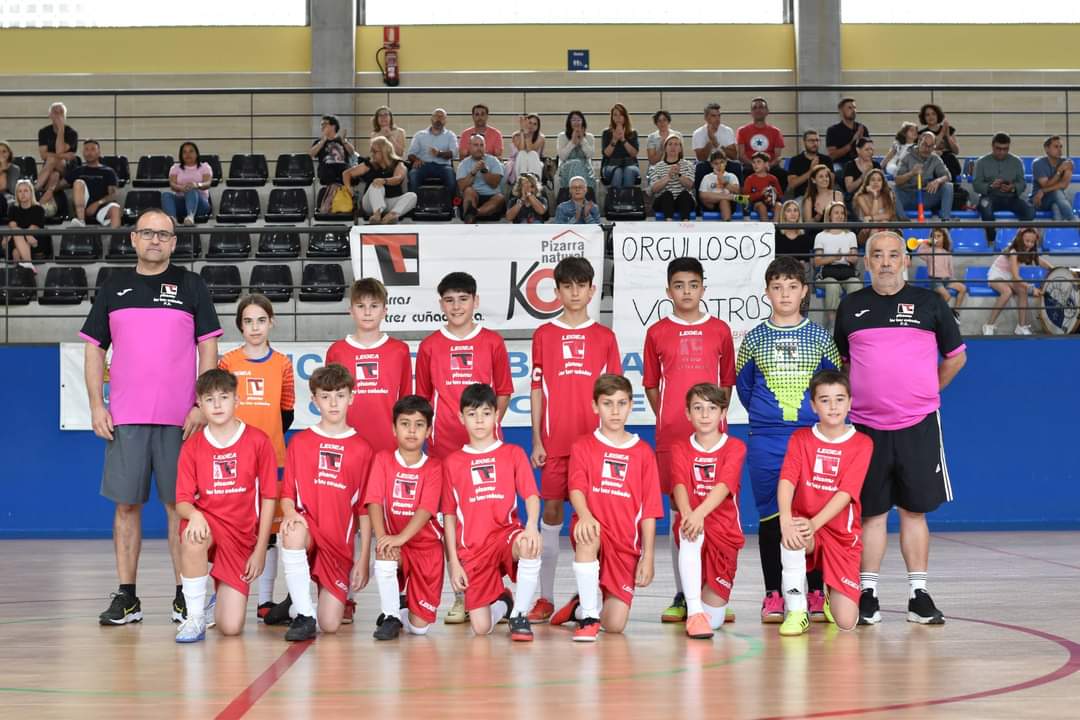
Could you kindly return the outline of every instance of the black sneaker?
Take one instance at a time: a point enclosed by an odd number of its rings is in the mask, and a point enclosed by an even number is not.
[[[262,622],[273,607],[277,604],[271,601],[267,601],[258,605],[257,610],[257,618]]]
[[[385,641],[397,639],[403,627],[403,625],[399,618],[389,615],[381,614],[377,620],[377,628],[373,634],[373,636],[376,640]]]
[[[317,624],[315,618],[298,614],[292,621],[285,635],[285,640],[292,642],[307,641],[315,638],[317,631]]]
[[[264,625],[284,625],[290,623],[289,611],[291,606],[291,597],[287,595],[283,601],[278,603],[268,610],[263,618]]]
[[[510,631],[510,636],[513,641],[530,642],[534,639],[534,637],[530,622],[525,614],[518,614],[511,617],[508,622]]]
[[[111,593],[111,601],[108,609],[99,615],[99,623],[104,626],[121,625],[140,621],[143,619],[141,611],[141,604],[138,598],[124,593]]]
[[[881,620],[879,600],[871,589],[867,588],[862,590],[859,603],[859,625],[870,625],[880,623]]]
[[[945,625],[945,617],[936,607],[929,593],[925,590],[916,589],[913,598],[909,599],[907,621],[925,625]]]
[[[175,623],[182,623],[187,617],[186,600],[182,594],[178,594],[174,599],[171,610],[171,620]]]
[[[505,603],[507,607],[506,614],[499,620],[499,624],[504,624],[509,623],[510,615],[514,610],[514,598],[512,593],[508,590],[504,590],[504,592],[500,595],[499,599]]]

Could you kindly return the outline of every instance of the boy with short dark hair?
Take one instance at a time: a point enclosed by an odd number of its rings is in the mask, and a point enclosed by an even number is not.
[[[760,220],[768,220],[770,212],[775,206],[784,193],[776,177],[769,172],[770,157],[766,153],[756,152],[751,157],[753,173],[744,179],[743,193],[747,195]]]
[[[532,641],[533,634],[527,614],[539,578],[542,540],[538,528],[540,501],[531,466],[522,449],[516,445],[504,444],[496,435],[497,400],[494,390],[488,385],[477,383],[464,388],[460,402],[460,419],[468,434],[469,443],[443,460],[444,483],[441,501],[445,530],[445,545],[453,589],[464,593],[464,606],[476,635],[489,634],[502,617],[509,613],[510,636],[513,641]],[[516,514],[518,495],[525,500],[527,519],[523,527]],[[503,586],[503,575],[517,583],[514,595]]]
[[[807,631],[809,624],[804,585],[807,568],[821,567],[829,590],[824,609],[827,618],[842,630],[853,630],[859,619],[860,581],[860,563],[862,551],[860,493],[873,453],[873,440],[846,422],[851,406],[850,382],[845,374],[835,370],[824,370],[815,375],[808,388],[819,420],[813,427],[797,429],[792,435],[781,471],[778,495],[782,541],[783,590],[787,615],[778,632],[783,636],[801,635]]]
[[[715,149],[709,156],[709,162],[713,172],[704,176],[699,185],[698,194],[703,210],[718,210],[723,220],[730,220],[732,216],[734,203],[739,201],[739,182],[737,176],[726,170],[727,157],[723,150]]]
[[[570,529],[575,556],[574,569],[579,594],[552,616],[551,623],[559,625],[577,618],[579,625],[572,639],[579,642],[595,642],[601,627],[608,632],[622,632],[627,624],[635,586],[646,587],[652,582],[654,571],[655,520],[663,514],[655,456],[647,443],[624,429],[632,407],[632,386],[624,376],[604,374],[597,379],[593,392],[594,409],[599,416],[599,428],[574,443],[569,464],[570,497],[575,513]]]
[[[680,543],[678,571],[682,579],[687,608],[686,634],[691,638],[708,639],[726,621],[728,603],[737,567],[738,552],[744,544],[738,509],[738,493],[746,447],[743,442],[723,432],[731,394],[714,384],[702,383],[690,388],[686,398],[686,411],[695,433],[672,447],[673,498],[679,513],[679,523],[673,531]]]
[[[378,640],[396,639],[402,628],[415,635],[425,635],[436,618],[444,578],[443,531],[437,518],[443,477],[441,462],[423,453],[423,446],[430,432],[433,411],[427,400],[417,395],[407,395],[396,402],[393,408],[393,431],[398,443],[398,450],[379,452],[373,460],[365,500],[375,539],[375,571],[381,610],[374,636]],[[407,588],[406,607],[400,605],[400,592]]]
[[[533,444],[531,459],[534,467],[541,468],[541,496],[545,504],[541,529],[544,545],[539,597],[529,616],[532,622],[547,621],[554,611],[554,583],[559,554],[559,540],[564,518],[564,504],[568,499],[568,461],[573,442],[596,428],[597,418],[592,406],[591,394],[596,378],[605,373],[621,373],[621,358],[616,337],[612,331],[588,316],[588,306],[596,291],[593,266],[584,257],[569,257],[559,261],[554,270],[556,290],[564,310],[560,316],[540,326],[533,334],[531,409]]]
[[[179,517],[181,580],[187,615],[176,632],[176,643],[192,643],[204,640],[206,628],[216,624],[224,635],[238,635],[243,629],[251,582],[263,572],[277,497],[277,465],[273,447],[266,433],[235,418],[237,381],[233,374],[215,368],[202,373],[196,383],[196,397],[208,424],[183,444],[178,461],[176,507]],[[209,575],[217,581],[217,598],[206,602]]]
[[[646,397],[656,416],[656,456],[661,492],[666,495],[671,493],[670,449],[672,444],[689,436],[693,429],[684,411],[686,394],[690,387],[703,382],[715,383],[729,392],[735,383],[735,357],[731,330],[725,322],[702,310],[702,299],[705,290],[703,265],[696,258],[681,257],[669,262],[667,270],[667,294],[674,304],[673,313],[650,326],[646,335],[643,354],[643,383]],[[680,575],[675,571],[676,597],[660,618],[664,622],[683,622],[686,618],[686,607]],[[678,549],[673,539],[670,548],[673,571],[678,565]],[[675,511],[671,509],[673,528]]]
[[[294,435],[288,445],[282,500],[284,519],[282,523],[282,559],[285,577],[295,615],[285,636],[289,642],[314,639],[317,629],[331,633],[336,632],[343,620],[349,591],[360,591],[368,582],[371,527],[363,502],[372,454],[370,446],[347,422],[347,410],[353,398],[354,378],[346,368],[337,364],[331,364],[313,371],[309,382],[312,399],[320,414],[319,423]],[[310,590],[312,578],[319,587],[318,624]],[[359,527],[360,547],[354,563],[354,540]]]
[[[840,357],[831,335],[825,329],[802,316],[800,309],[808,291],[802,265],[795,257],[781,256],[771,262],[765,273],[766,295],[772,308],[771,318],[752,329],[744,338],[738,354],[736,390],[749,416],[748,469],[760,522],[758,534],[759,552],[765,586],[761,615],[762,623],[778,623],[784,620],[780,555],[781,536],[777,492],[780,471],[791,434],[800,427],[808,427],[816,421],[808,389],[811,378],[820,370],[836,370],[840,365]],[[809,591],[807,598],[811,621],[824,622],[824,599],[821,572],[812,572],[808,578]]]

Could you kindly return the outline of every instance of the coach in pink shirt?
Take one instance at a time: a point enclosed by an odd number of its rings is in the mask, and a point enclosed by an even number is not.
[[[503,138],[501,132],[487,124],[489,113],[488,107],[483,104],[477,104],[472,107],[471,114],[474,125],[461,133],[459,137],[459,157],[464,158],[469,154],[469,141],[473,135],[482,135],[485,140],[485,152],[497,158],[503,158]]]

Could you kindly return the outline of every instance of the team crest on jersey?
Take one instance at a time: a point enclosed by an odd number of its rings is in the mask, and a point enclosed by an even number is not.
[[[213,479],[225,481],[237,479],[237,458],[226,458],[224,459],[214,459],[213,464]]]
[[[716,475],[716,463],[695,463],[693,467],[696,482],[703,484],[711,484],[715,481]]]
[[[325,471],[338,472],[341,470],[343,457],[342,453],[331,450],[320,449],[319,454],[319,469]]]
[[[798,339],[794,337],[782,337],[776,339],[773,344],[773,356],[774,362],[778,365],[786,365],[798,361]]]
[[[624,482],[627,474],[628,463],[610,459],[604,458],[602,468],[602,478],[616,481],[620,483]]]
[[[456,350],[450,352],[450,371],[472,371],[474,366],[474,355],[472,350]]]
[[[899,303],[897,307],[897,317],[913,317],[915,312],[915,304],[911,303]]]
[[[829,477],[837,477],[839,472],[840,458],[836,456],[818,453],[815,458],[814,469],[814,474]]]
[[[357,382],[364,381],[378,381],[379,377],[379,364],[378,360],[360,360],[355,363],[355,378]]]
[[[265,379],[256,377],[245,377],[246,397],[249,399],[262,399],[265,395]]]
[[[474,486],[494,484],[496,481],[496,468],[494,464],[486,464],[484,465],[477,465],[470,468],[472,482]]]
[[[415,499],[418,482],[415,480],[395,478],[393,492],[393,497],[397,499],[410,501]]]
[[[178,287],[176,284],[168,283],[162,283],[160,289],[160,298],[167,298],[176,299],[178,292]]]
[[[585,359],[585,338],[564,338],[562,341],[562,356],[564,361],[572,361],[583,362]]]

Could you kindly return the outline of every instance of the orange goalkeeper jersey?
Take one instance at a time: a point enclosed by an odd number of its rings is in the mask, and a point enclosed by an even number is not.
[[[242,346],[224,354],[219,363],[219,367],[234,374],[238,381],[237,417],[244,422],[260,429],[268,435],[275,450],[279,469],[285,465],[285,444],[281,412],[294,410],[295,396],[293,368],[290,359],[283,354],[272,349],[265,357],[257,359],[246,358]]]

